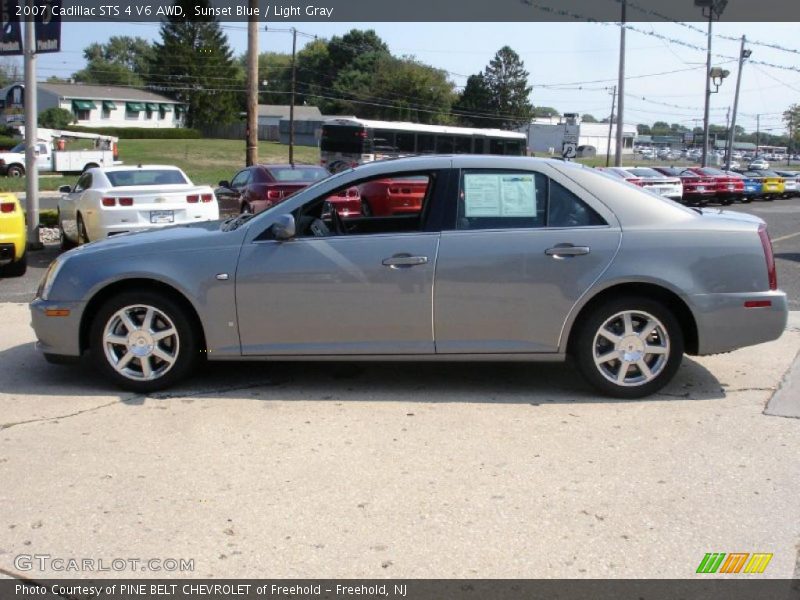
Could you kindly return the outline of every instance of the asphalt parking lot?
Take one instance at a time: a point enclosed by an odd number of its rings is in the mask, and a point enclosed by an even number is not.
[[[787,332],[777,341],[723,355],[685,360],[675,380],[661,393],[640,402],[597,398],[568,365],[255,363],[210,365],[187,383],[166,393],[144,396],[118,392],[84,366],[49,366],[34,350],[26,303],[54,249],[35,254],[27,278],[0,281],[0,570],[7,574],[59,575],[45,569],[20,572],[19,554],[85,558],[194,559],[193,572],[109,572],[103,576],[288,577],[655,577],[692,577],[706,552],[773,552],[765,577],[800,577],[800,506],[798,502],[800,419],[769,414],[790,414],[800,396],[787,394],[797,380],[782,381],[800,352],[800,317],[793,313]],[[735,207],[765,217],[775,241],[781,287],[789,291],[794,311],[800,306],[800,199]],[[775,410],[773,395],[777,394],[789,411]]]

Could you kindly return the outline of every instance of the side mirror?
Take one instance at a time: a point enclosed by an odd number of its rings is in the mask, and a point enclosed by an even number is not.
[[[230,188],[230,182],[226,180],[223,180],[219,182],[219,187],[226,188]]]
[[[71,186],[67,185],[63,185],[58,188],[59,193],[71,193],[72,189]]]
[[[283,214],[285,215],[280,215],[270,228],[275,239],[283,241],[288,240],[294,237],[296,233],[296,224],[293,215],[289,214]]]

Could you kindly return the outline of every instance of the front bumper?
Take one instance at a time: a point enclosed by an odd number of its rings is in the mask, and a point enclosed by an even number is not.
[[[788,316],[788,304],[786,294],[780,290],[767,292],[749,293],[692,295],[689,299],[697,324],[698,332],[698,355],[704,355],[728,352],[742,347],[754,345],[774,340],[781,336],[786,327]],[[750,308],[744,307],[745,301],[769,301],[769,306]]]
[[[37,350],[50,355],[71,356],[76,357],[80,356],[80,326],[84,306],[84,302],[72,302],[46,301],[36,297],[30,304],[31,318],[31,325],[35,332],[38,341],[36,345]],[[69,311],[68,316],[49,316],[47,312],[52,310]]]

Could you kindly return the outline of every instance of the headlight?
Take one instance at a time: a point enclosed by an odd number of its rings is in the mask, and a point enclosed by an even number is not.
[[[56,278],[64,263],[66,262],[64,258],[60,257],[54,260],[50,265],[40,283],[37,290],[36,296],[44,300],[48,300],[49,295]]]

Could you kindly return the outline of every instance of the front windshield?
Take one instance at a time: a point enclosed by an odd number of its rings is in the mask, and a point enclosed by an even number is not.
[[[20,142],[20,143],[14,146],[9,152],[16,153],[24,153],[25,151],[25,144],[24,142]]]

